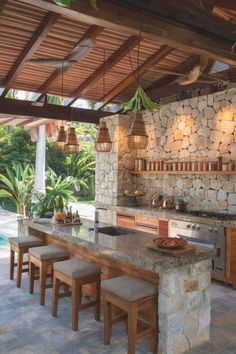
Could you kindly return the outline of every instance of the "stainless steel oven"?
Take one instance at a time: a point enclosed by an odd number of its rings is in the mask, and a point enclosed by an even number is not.
[[[169,229],[169,237],[181,237],[187,240],[189,243],[201,246],[209,247],[215,250],[215,254],[212,259],[212,274],[220,275],[225,277],[225,228],[221,226],[210,225],[201,223],[195,223],[178,220],[170,220]]]

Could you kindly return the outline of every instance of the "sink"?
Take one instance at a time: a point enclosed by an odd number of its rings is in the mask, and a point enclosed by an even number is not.
[[[131,230],[119,227],[114,227],[110,226],[112,227],[100,227],[98,228],[98,232],[109,235],[110,236],[118,236],[128,234],[134,234],[135,232]]]

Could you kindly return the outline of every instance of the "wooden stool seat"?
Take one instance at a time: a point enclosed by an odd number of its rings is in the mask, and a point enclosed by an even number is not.
[[[21,286],[22,273],[24,272],[28,272],[29,270],[28,265],[28,261],[23,262],[24,254],[28,254],[28,252],[29,248],[34,247],[42,246],[44,243],[40,238],[33,236],[23,236],[21,237],[13,237],[9,238],[10,246],[10,279],[14,279],[14,269],[16,265],[17,267],[16,286],[19,287]],[[17,258],[17,262],[15,264],[15,254],[16,252],[18,256]],[[23,266],[27,266],[28,267],[23,267]]]
[[[39,268],[40,290],[40,294],[39,301],[40,305],[44,305],[45,301],[45,292],[46,288],[51,288],[53,284],[46,284],[46,279],[48,275],[52,277],[53,273],[53,263],[63,260],[68,259],[70,255],[68,251],[60,247],[52,246],[42,246],[35,248],[30,248],[29,251],[29,292],[32,294],[34,290],[34,280],[39,278],[35,273],[35,268]]]
[[[56,262],[54,265],[53,280],[52,314],[52,316],[56,316],[58,308],[58,302],[59,298],[71,295],[72,301],[72,329],[75,331],[78,331],[79,311],[85,309],[89,307],[94,307],[95,314],[95,318],[98,322],[100,319],[100,292],[101,272],[101,268],[92,263],[79,259],[72,259],[60,262]],[[90,284],[95,282],[96,288],[95,300],[82,304],[82,286]],[[63,293],[59,293],[61,283],[66,284],[71,290],[71,292]]]
[[[141,279],[131,276],[126,275],[106,280],[103,281],[101,285],[103,294],[104,306],[104,344],[110,344],[110,342],[112,331],[112,324],[120,321],[127,320],[128,326],[128,354],[135,354],[136,342],[139,339],[148,336],[151,338],[151,351],[156,354],[157,350],[157,333],[158,329],[157,320],[157,300],[158,292],[157,285]],[[112,313],[113,307],[122,310],[122,314],[114,317]],[[141,332],[137,331],[139,321],[142,325],[143,329]],[[139,319],[138,317],[140,311],[142,313]],[[148,318],[146,318],[146,313],[148,313]]]

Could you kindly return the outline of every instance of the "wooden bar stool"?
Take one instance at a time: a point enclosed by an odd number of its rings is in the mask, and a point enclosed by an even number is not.
[[[128,354],[135,354],[136,342],[139,339],[150,335],[151,345],[151,351],[156,354],[157,350],[157,333],[158,329],[157,320],[158,317],[157,312],[157,302],[158,292],[157,285],[135,277],[123,275],[119,277],[110,279],[103,281],[101,285],[102,289],[104,304],[104,344],[110,344],[110,342],[112,331],[112,324],[126,319],[128,323]],[[116,306],[124,313],[115,317],[112,315],[112,311]],[[139,332],[137,330],[138,324],[142,325],[145,329]],[[143,319],[144,313],[148,312],[149,314],[148,319]],[[142,319],[137,317],[141,310],[142,313]]]
[[[28,254],[28,252],[29,248],[34,247],[42,246],[44,243],[40,238],[33,236],[23,236],[21,237],[13,237],[9,238],[10,246],[10,279],[14,279],[14,269],[17,265],[16,284],[16,286],[19,287],[21,286],[22,273],[24,272],[28,272],[29,270],[29,266],[28,268],[29,262],[27,261],[23,261],[24,255],[24,254]],[[17,262],[15,262],[15,254],[17,254]],[[28,267],[23,267],[26,266]]]
[[[52,287],[52,283],[50,284],[46,284],[46,279],[48,276],[52,277],[53,273],[53,263],[59,261],[63,260],[68,259],[70,255],[68,251],[62,248],[54,246],[41,246],[43,247],[31,248],[29,250],[29,292],[32,294],[34,290],[34,280],[39,278],[35,273],[35,268],[39,268],[40,289],[39,304],[44,306],[45,300],[45,290]]]
[[[90,307],[94,307],[95,320],[100,321],[100,293],[101,273],[101,269],[94,264],[80,259],[71,259],[61,262],[57,262],[54,264],[53,281],[52,313],[52,316],[56,316],[58,308],[58,302],[59,298],[71,295],[68,293],[59,293],[59,290],[61,283],[67,284],[71,288],[72,308],[72,330],[77,331],[78,329],[79,311]],[[82,304],[82,289],[83,285],[87,285],[95,282],[96,288],[95,299],[89,302]]]

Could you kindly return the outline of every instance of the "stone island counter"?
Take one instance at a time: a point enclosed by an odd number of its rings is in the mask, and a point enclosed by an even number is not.
[[[130,230],[125,235],[111,236],[101,232],[98,228],[112,226],[105,224],[97,224],[94,230],[94,222],[84,219],[82,226],[59,226],[46,221],[34,221],[26,218],[24,225],[28,227],[29,233],[44,238],[46,244],[54,244],[68,249],[73,257],[83,258],[102,266],[102,279],[114,277],[124,274],[129,274],[139,277],[157,284],[159,293],[158,305],[159,325],[159,335],[158,354],[179,354],[184,353],[201,344],[209,339],[210,313],[210,302],[209,291],[212,249],[198,247],[195,253],[177,257],[162,255],[154,251],[150,251],[147,247],[153,245],[154,235],[147,234]]]

